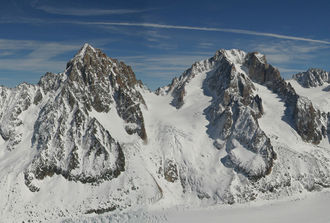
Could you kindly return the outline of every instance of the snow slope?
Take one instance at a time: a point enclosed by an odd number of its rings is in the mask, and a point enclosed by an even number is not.
[[[325,191],[323,192],[318,192],[288,199],[264,202],[251,202],[247,204],[238,204],[227,206],[222,205],[210,206],[202,208],[190,208],[183,206],[178,206],[167,209],[157,210],[139,210],[109,215],[91,217],[82,219],[83,218],[66,219],[60,222],[66,223],[77,222],[83,222],[87,223],[92,222],[127,222],[131,223],[140,222],[155,222],[170,223],[183,222],[196,223],[205,222],[209,223],[224,222],[238,223],[243,222],[249,223],[262,222],[278,223],[279,222],[302,223],[308,223],[312,222],[319,223],[330,222],[330,217],[328,214],[328,208],[330,204],[330,191]]]
[[[330,222],[330,217],[328,214],[328,207],[330,203],[330,195],[328,191],[327,193],[320,193],[300,199],[274,201],[265,203],[252,202],[251,204],[227,206],[219,206],[201,209],[185,210],[177,210],[167,211],[161,214],[166,215],[166,220],[163,222],[188,222],[192,223],[205,222],[211,223],[220,222],[230,222],[234,223],[243,222],[249,223],[262,222],[276,223],[279,222],[302,223],[307,223],[312,222],[319,223]]]
[[[143,95],[148,105],[148,110],[144,110],[145,121],[149,138],[148,145],[145,145],[144,152],[150,152],[154,160],[151,168],[156,172],[166,169],[166,162],[173,162],[177,167],[179,177],[189,182],[190,187],[182,188],[181,183],[177,179],[172,185],[163,179],[162,174],[155,177],[163,190],[164,198],[160,201],[161,205],[170,206],[174,203],[185,203],[187,198],[191,204],[200,204],[202,201],[196,196],[208,196],[205,194],[224,193],[223,188],[229,187],[230,181],[230,170],[221,165],[220,168],[214,168],[220,165],[219,157],[223,157],[225,153],[216,149],[213,144],[213,140],[206,134],[208,122],[204,114],[204,110],[210,103],[211,98],[203,94],[202,84],[206,76],[206,71],[193,78],[186,90],[187,103],[184,104],[180,110],[170,105],[172,99],[170,95],[162,96],[158,96],[150,92],[145,92]],[[214,175],[224,176],[222,179],[213,177]]]
[[[272,83],[282,83],[278,72],[266,62],[265,57],[258,53],[248,53],[238,50],[220,50],[212,58],[197,62],[180,77],[173,80],[171,85],[158,90],[156,94],[146,89],[137,81],[130,67],[106,56],[100,51],[86,44],[70,63],[65,73],[45,75],[37,86],[22,85],[14,89],[2,88],[0,131],[0,222],[28,221],[35,222],[70,222],[74,221],[95,222],[113,221],[122,222],[195,221],[235,220],[250,219],[254,221],[276,216],[290,205],[291,201],[269,204],[268,200],[292,197],[303,197],[311,191],[318,191],[330,186],[330,142],[325,135],[318,145],[304,141],[294,125],[292,115],[287,113],[290,100],[283,100],[292,91],[286,84],[280,92],[272,91]],[[329,105],[326,95],[321,100],[315,87],[313,94],[297,87],[299,95],[312,95],[311,99],[321,109],[327,109]],[[327,204],[330,199],[315,197],[316,201]],[[296,204],[301,204],[301,211],[307,208],[304,200]],[[110,175],[101,171],[111,166]],[[288,218],[295,217],[286,211]],[[79,167],[71,167],[72,163]],[[219,204],[235,204],[230,206]]]
[[[274,93],[269,90],[265,87],[256,83],[257,88],[257,92],[261,97],[263,101],[264,110],[264,114],[261,118],[259,123],[261,127],[267,134],[271,138],[272,142],[282,144],[298,152],[310,152],[314,148],[318,149],[322,144],[324,148],[330,148],[330,144],[329,144],[327,139],[323,140],[323,142],[319,145],[313,145],[309,143],[302,141],[298,133],[292,127],[289,118],[285,113],[285,106],[283,101]]]
[[[321,86],[306,88],[302,87],[296,80],[292,79],[293,80],[288,80],[288,81],[294,88],[299,95],[309,98],[313,103],[318,108],[322,111],[326,112],[330,112],[330,91],[326,91],[325,89],[329,88],[330,84],[326,83],[325,83]]]

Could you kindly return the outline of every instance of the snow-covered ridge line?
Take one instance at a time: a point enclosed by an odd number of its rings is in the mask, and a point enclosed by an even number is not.
[[[310,102],[299,98],[292,86],[285,81],[281,76],[279,71],[274,67],[267,63],[266,57],[258,52],[246,53],[243,51],[234,49],[232,50],[223,50],[223,49],[216,52],[216,54],[211,58],[193,64],[191,68],[187,70],[178,78],[174,78],[171,84],[156,91],[156,94],[171,94],[173,97],[172,103],[176,108],[180,108],[184,104],[185,89],[185,85],[200,72],[207,70],[216,70],[218,66],[226,61],[230,64],[226,68],[232,66],[239,75],[245,75],[253,81],[266,86],[277,94],[285,101],[288,115],[292,117],[293,126],[304,140],[318,144],[322,139],[327,137],[327,133],[325,129],[327,129],[327,119],[326,114],[320,115],[314,105]],[[310,116],[306,110],[313,111]]]
[[[311,68],[304,72],[298,73],[294,75],[293,76],[292,78],[298,82],[302,87],[307,88],[322,86],[326,84],[330,84],[330,73],[325,71],[325,70],[315,68]]]
[[[159,209],[178,205],[205,206],[220,204],[242,203],[257,200],[275,199],[324,188],[330,186],[329,118],[317,109],[311,101],[298,95],[292,85],[285,82],[276,68],[267,63],[265,56],[255,52],[249,53],[239,50],[218,50],[213,57],[195,63],[170,85],[158,90],[156,94],[145,89],[142,83],[137,80],[132,69],[123,63],[108,57],[101,51],[87,44],[68,62],[65,72],[58,74],[47,73],[36,85],[20,85],[14,89],[0,88],[0,199],[0,215],[6,221],[57,221],[61,218],[96,216],[100,214],[152,208]]]

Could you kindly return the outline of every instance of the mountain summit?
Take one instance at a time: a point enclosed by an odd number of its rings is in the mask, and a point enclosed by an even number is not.
[[[81,49],[67,64],[65,71],[59,74],[47,73],[42,77],[37,85],[22,84],[12,89],[0,87],[0,112],[0,198],[1,217],[8,221],[36,221],[41,219],[47,221],[108,212],[117,212],[151,206],[166,207],[177,205],[211,205],[218,203],[246,202],[257,199],[270,199],[317,190],[330,186],[330,109],[325,105],[310,99],[294,88],[303,75],[296,75],[296,80],[285,81],[278,70],[268,63],[265,56],[256,52],[249,53],[239,50],[218,50],[213,57],[195,63],[180,76],[173,79],[169,85],[158,89],[155,93],[148,90],[137,80],[131,67],[107,56],[100,50],[86,44]],[[318,71],[308,71],[307,77],[302,79],[326,81],[325,75]]]
[[[311,68],[304,72],[293,75],[293,79],[297,80],[298,83],[302,86],[306,88],[321,86],[327,83],[330,83],[330,76],[329,72],[327,72],[321,69],[313,68]]]

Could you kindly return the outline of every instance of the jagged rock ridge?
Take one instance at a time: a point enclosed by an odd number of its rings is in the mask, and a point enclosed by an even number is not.
[[[303,140],[317,144],[324,138],[327,137],[327,118],[325,114],[316,109],[308,99],[297,95],[294,89],[280,75],[279,71],[271,65],[267,63],[265,56],[255,52],[246,54],[245,52],[237,50],[225,51],[227,50],[219,50],[213,58],[196,63],[178,78],[174,78],[171,84],[166,87],[157,89],[156,93],[160,95],[165,94],[170,94],[173,96],[172,105],[179,109],[184,103],[185,87],[195,75],[207,70],[210,70],[207,78],[204,82],[205,93],[212,95],[213,99],[212,105],[206,109],[208,118],[210,122],[209,129],[210,136],[215,140],[215,145],[219,148],[225,148],[228,152],[228,159],[223,160],[227,165],[245,173],[252,178],[263,176],[271,170],[273,161],[276,157],[269,139],[260,128],[258,124],[258,120],[262,115],[263,111],[261,98],[253,93],[255,89],[253,82],[261,84],[274,92],[284,101],[287,108],[286,112],[291,123]],[[243,167],[241,161],[231,151],[236,147],[242,147],[256,154],[260,154],[266,164],[260,169],[254,171],[252,167]]]
[[[277,158],[269,139],[261,129],[258,124],[258,120],[262,115],[263,111],[261,98],[252,92],[255,88],[252,81],[241,68],[247,55],[243,51],[235,50],[230,51],[220,50],[210,59],[196,63],[181,76],[173,80],[171,84],[167,88],[157,90],[157,94],[171,93],[173,96],[172,104],[179,109],[184,104],[185,85],[189,84],[189,81],[201,72],[209,70],[207,77],[203,84],[205,93],[213,96],[212,104],[204,110],[210,123],[208,127],[208,132],[214,140],[214,145],[219,149],[226,149],[229,155],[222,160],[225,165],[245,174],[252,179],[257,179],[269,173],[273,164],[273,160]],[[240,155],[242,149],[251,154],[251,159],[247,162],[242,162]],[[235,57],[236,62],[230,59]]]
[[[287,114],[292,120],[293,126],[302,138],[303,140],[317,144],[326,136],[324,129],[326,129],[326,124],[325,114],[323,114],[318,110],[314,107],[311,101],[298,95],[289,83],[286,83],[284,79],[280,75],[279,71],[272,66],[266,63],[257,63],[258,58],[251,53],[246,63],[249,70],[249,73],[252,79],[253,80],[268,87],[271,90],[277,94],[283,99],[286,105],[287,109]]]
[[[21,142],[22,134],[20,114],[33,106],[37,114],[31,141],[31,145],[38,152],[25,172],[25,179],[26,183],[32,191],[37,191],[38,187],[33,185],[33,179],[41,180],[46,176],[51,176],[59,173],[69,180],[80,181],[84,183],[95,183],[117,177],[125,168],[125,158],[120,143],[104,128],[100,122],[91,116],[92,112],[103,113],[108,113],[111,109],[115,109],[118,115],[127,123],[125,127],[128,134],[137,134],[143,140],[147,140],[143,116],[140,106],[146,106],[143,98],[136,88],[141,87],[142,83],[137,81],[131,68],[123,63],[108,57],[99,50],[86,44],[68,64],[65,72],[60,74],[47,73],[36,86],[23,84],[14,89],[1,88],[2,93],[1,103],[8,109],[3,111],[1,118],[2,122],[0,128],[1,135],[9,150],[13,150]]]
[[[293,74],[293,79],[297,80],[298,83],[302,86],[306,88],[321,86],[325,84],[326,83],[330,83],[330,74],[324,70],[315,68],[311,68],[304,72],[298,73],[294,75]]]
[[[302,138],[303,140],[317,144],[326,136],[324,129],[326,129],[326,122],[325,115],[314,107],[311,101],[298,95],[290,84],[286,83],[284,79],[280,75],[279,71],[271,65],[267,63],[265,56],[258,53],[249,53],[245,59],[244,65],[248,71],[249,78],[255,82],[264,85],[278,95],[285,103],[287,108],[286,112],[291,120],[292,118],[293,126]]]
[[[267,62],[265,56],[255,52],[247,53],[240,50],[219,50],[212,58],[195,63],[179,77],[174,79],[170,85],[156,91],[157,95],[145,89],[142,83],[137,81],[131,68],[123,63],[108,57],[99,50],[86,44],[67,65],[65,72],[58,74],[46,73],[37,85],[22,84],[13,89],[1,87],[0,147],[8,158],[6,165],[1,165],[0,195],[8,196],[8,200],[0,203],[0,207],[4,210],[9,207],[11,213],[26,212],[32,218],[36,209],[41,216],[49,212],[62,214],[67,212],[77,214],[102,213],[146,205],[151,205],[159,201],[180,203],[191,202],[203,204],[244,202],[255,199],[268,199],[305,190],[317,190],[330,185],[330,153],[324,146],[324,139],[329,136],[330,116],[315,108],[311,101],[297,94],[293,87],[282,79],[278,70]],[[292,126],[284,125],[286,133],[297,133],[292,140],[298,143],[296,148],[286,141],[279,140],[278,132],[265,128],[264,117],[278,107],[279,112],[285,111],[283,120],[279,117],[271,124],[275,126],[279,122],[286,122]],[[62,189],[69,191],[67,200],[62,193]],[[269,106],[268,98],[272,98],[271,103],[277,103],[275,107]],[[44,201],[40,205],[36,204],[39,200]],[[123,129],[124,135],[118,134]],[[8,183],[13,187],[3,186]],[[25,158],[17,155],[24,154]]]

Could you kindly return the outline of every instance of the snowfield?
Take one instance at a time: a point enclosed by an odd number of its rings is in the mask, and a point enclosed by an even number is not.
[[[330,217],[328,213],[328,208],[330,204],[330,192],[323,192],[315,194],[310,194],[304,198],[298,198],[293,200],[261,202],[252,202],[248,204],[227,206],[219,206],[201,209],[169,211],[165,211],[166,221],[164,222],[185,222],[194,223],[203,222],[207,223],[226,222],[237,223],[241,222],[252,223],[261,222],[276,223],[280,222],[301,223],[324,223],[330,221]]]
[[[288,81],[294,88],[299,95],[309,98],[317,108],[318,108],[322,111],[325,111],[330,112],[330,91],[326,89],[330,88],[330,84],[325,83],[324,85],[315,87],[305,88],[300,85],[296,80],[292,79],[293,80],[288,80]]]
[[[296,223],[323,223],[330,222],[329,208],[330,202],[330,190],[321,192],[309,193],[288,199],[274,201],[258,202],[251,202],[247,204],[222,205],[218,205],[202,208],[194,208],[187,206],[179,206],[166,209],[154,210],[144,210],[142,209],[125,213],[116,213],[111,215],[97,216],[81,219],[77,218],[73,219],[67,219],[60,221],[64,223],[79,222],[89,223],[108,222],[118,223],[121,222],[133,223],[140,222],[181,223],[198,223],[202,222],[209,223],[217,223],[222,222],[239,223],[243,222],[248,223],[266,222],[271,223],[285,222]]]
[[[57,74],[49,73],[43,77],[39,85],[21,85],[13,89],[0,87],[0,153],[0,222],[205,222],[329,222],[330,189],[330,142],[325,125],[319,145],[304,141],[293,122],[293,112],[288,116],[286,103],[271,89],[272,85],[266,85],[258,75],[269,74],[268,79],[280,77],[278,71],[267,64],[264,56],[258,53],[248,53],[238,50],[219,50],[212,58],[198,62],[167,86],[153,93],[135,79],[133,71],[126,65],[108,57],[100,51],[86,44],[70,63],[65,73]],[[322,87],[304,89],[290,81],[300,95],[310,98],[315,106],[323,111],[329,111],[330,99]],[[283,79],[275,79],[282,93],[291,93]],[[327,117],[323,116],[321,124],[328,123]],[[314,113],[309,124],[314,128]],[[307,99],[303,98],[301,103],[311,104]],[[302,106],[300,116],[305,115],[304,111]]]

